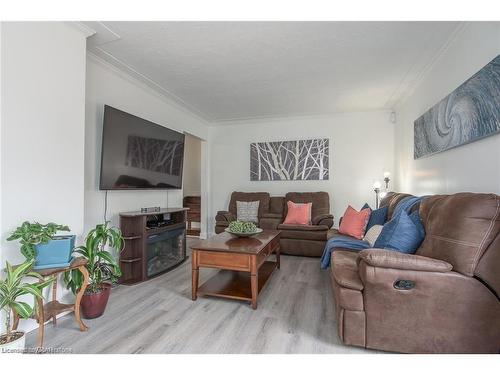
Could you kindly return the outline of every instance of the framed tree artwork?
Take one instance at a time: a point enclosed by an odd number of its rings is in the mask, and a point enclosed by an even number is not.
[[[283,141],[265,142],[251,143],[250,148],[250,181],[256,181],[306,180],[329,180],[329,138],[318,139]]]

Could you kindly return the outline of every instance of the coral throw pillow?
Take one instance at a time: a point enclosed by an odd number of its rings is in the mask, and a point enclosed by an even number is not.
[[[363,209],[359,212],[349,205],[344,214],[339,228],[339,233],[351,236],[357,239],[362,239],[365,233],[366,227],[371,213],[371,209],[367,208]]]
[[[283,224],[304,225],[311,225],[311,217],[312,203],[295,203],[289,200],[287,203],[288,208],[287,215]]]

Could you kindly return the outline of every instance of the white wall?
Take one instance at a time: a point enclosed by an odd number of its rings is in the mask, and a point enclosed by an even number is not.
[[[2,268],[5,260],[16,264],[25,258],[20,254],[18,243],[6,242],[6,236],[25,220],[45,223],[51,221],[70,226],[73,234],[83,235],[84,189],[84,114],[85,92],[85,35],[73,27],[61,22],[26,23],[2,23],[1,46],[1,108],[2,112],[1,143],[1,236]],[[35,326],[34,321],[23,321],[20,327],[27,330]]]
[[[349,203],[358,209],[366,202],[374,206],[373,180],[383,180],[383,171],[388,170],[392,172],[394,167],[394,126],[389,119],[389,113],[385,111],[374,112],[348,113],[324,117],[299,117],[224,125],[211,128],[210,156],[211,160],[211,192],[212,192],[210,229],[213,231],[215,213],[219,210],[227,210],[231,191],[264,191],[276,196],[293,191],[326,191],[330,194],[331,208],[336,224]],[[278,181],[264,182],[250,181],[250,146],[251,142],[307,139],[327,136],[330,140],[330,179],[326,181]]]
[[[3,112],[3,88],[2,84],[3,68],[2,69],[3,63],[2,53],[3,49],[3,35],[2,37],[3,24],[4,23],[0,22],[0,230],[2,230],[2,216],[1,214],[3,205],[2,204],[2,178],[1,169],[2,157],[1,153],[2,145],[2,134]],[[0,247],[0,269],[3,268],[4,262],[4,254]],[[0,323],[4,317],[0,311]],[[4,275],[0,270],[0,277]],[[1,243],[2,242],[0,238]]]
[[[183,169],[183,196],[199,196],[201,192],[201,140],[186,133],[185,142],[185,153]]]
[[[173,104],[138,81],[102,63],[89,59],[87,67],[86,36],[75,27],[62,22],[32,23],[1,23],[1,75],[1,124],[0,144],[1,148],[0,202],[1,244],[0,260],[17,263],[23,260],[17,244],[5,240],[11,231],[24,220],[51,221],[69,225],[80,241],[86,232],[98,222],[102,222],[104,192],[97,191],[100,151],[103,104],[108,104],[179,131],[185,131],[203,139],[208,138],[208,128],[204,122]],[[117,225],[118,212],[147,206],[166,205],[167,192],[136,192],[110,192],[108,217]],[[169,206],[181,206],[182,190],[169,192]],[[68,301],[74,298],[59,285],[58,296]],[[21,322],[20,329],[29,330],[37,325],[31,320]],[[206,170],[202,170],[206,185],[208,178]],[[207,153],[206,147],[202,147],[202,155]],[[208,186],[205,186],[204,194],[208,194]],[[202,168],[207,168],[206,160]]]
[[[106,104],[151,121],[178,131],[192,134],[202,139],[208,139],[208,126],[202,120],[185,110],[180,108],[167,99],[131,77],[104,62],[89,53],[87,63],[85,147],[85,230],[89,230],[97,224],[103,221],[104,207],[104,192],[98,190],[99,182],[100,161],[103,109]],[[108,191],[108,210],[107,219],[111,221],[113,225],[119,226],[119,218],[118,213],[124,211],[137,210],[142,207],[161,206],[166,206],[168,197],[168,206],[173,207],[182,207],[183,190],[157,191]],[[204,194],[208,194],[208,186],[205,186]]]
[[[500,133],[487,138],[418,160],[413,160],[413,122],[425,112],[478,71],[500,53],[500,22],[481,22],[479,23],[467,23],[464,29],[458,33],[410,97],[403,103],[395,108],[397,116],[396,134],[397,190],[415,194],[455,193],[460,191],[491,192],[500,193]]]

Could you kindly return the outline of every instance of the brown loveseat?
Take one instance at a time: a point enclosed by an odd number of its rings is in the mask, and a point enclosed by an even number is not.
[[[381,249],[367,249],[358,253],[344,249],[334,249],[331,260],[331,275],[336,307],[338,331],[340,338],[345,344],[390,351],[413,353],[499,353],[500,346],[500,196],[493,194],[460,193],[452,195],[440,195],[425,197],[417,208],[426,231],[426,237],[414,256]],[[408,194],[389,193],[380,204],[389,206],[388,212],[390,218],[397,203]]]
[[[228,226],[231,221],[236,220],[236,201],[260,201],[258,216],[258,227],[265,229],[277,229],[281,231],[280,242],[281,252],[285,254],[307,256],[321,256],[327,239],[328,233],[333,224],[333,217],[330,213],[329,195],[325,192],[299,193],[288,193],[283,197],[272,197],[267,193],[256,193],[232,192],[228,211],[219,211],[216,216],[216,220],[215,233],[221,233]],[[291,201],[295,203],[303,203],[312,202],[312,225],[303,226],[282,224],[287,213],[287,201]]]

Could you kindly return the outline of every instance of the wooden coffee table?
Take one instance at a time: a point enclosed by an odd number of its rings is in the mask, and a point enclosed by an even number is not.
[[[200,241],[192,247],[192,299],[196,301],[198,294],[241,300],[250,301],[253,309],[257,309],[257,296],[275,269],[280,267],[280,248],[279,243],[280,231],[274,230],[266,230],[252,237],[240,238],[225,232],[216,235],[209,239]],[[218,273],[198,288],[199,268],[201,267],[221,269]],[[277,256],[275,261],[267,260],[273,253]]]

